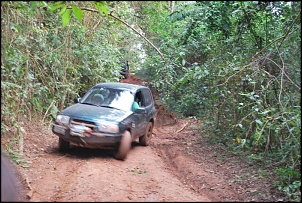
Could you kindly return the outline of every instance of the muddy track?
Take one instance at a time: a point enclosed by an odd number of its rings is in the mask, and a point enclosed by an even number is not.
[[[207,196],[197,193],[179,179],[162,158],[162,153],[157,153],[153,146],[147,147],[143,147],[134,142],[131,150],[126,160],[122,161],[116,160],[113,156],[113,152],[108,150],[92,149],[87,149],[75,147],[71,148],[68,153],[62,153],[58,152],[57,143],[57,139],[53,139],[46,150],[41,150],[35,153],[28,151],[29,155],[28,159],[31,160],[30,168],[24,169],[20,168],[25,187],[27,184],[26,195],[27,201],[33,202],[42,201],[50,202],[67,201],[121,201],[125,202],[134,201],[212,201]]]

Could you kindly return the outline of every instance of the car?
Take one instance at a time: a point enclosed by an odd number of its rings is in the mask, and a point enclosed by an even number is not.
[[[129,76],[129,66],[128,61],[124,61],[122,66],[121,75],[125,78],[123,79],[127,79]]]
[[[97,84],[90,88],[82,98],[75,98],[73,104],[59,112],[52,124],[52,132],[59,137],[59,151],[67,151],[71,145],[90,148],[114,149],[114,157],[119,160],[125,160],[133,142],[138,140],[140,145],[145,146],[149,145],[153,130],[156,118],[156,110],[152,93],[148,87],[134,84],[117,82],[107,82]]]

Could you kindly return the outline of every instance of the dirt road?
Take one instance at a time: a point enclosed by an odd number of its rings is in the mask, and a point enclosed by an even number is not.
[[[244,171],[247,167],[240,160],[229,158],[219,162],[214,159],[216,153],[223,154],[222,150],[213,151],[212,148],[206,147],[197,129],[200,124],[198,120],[193,118],[187,119],[177,119],[160,107],[158,107],[158,119],[154,129],[150,146],[144,147],[135,142],[132,144],[132,148],[125,161],[116,160],[113,156],[113,152],[109,150],[89,149],[73,147],[66,153],[58,152],[58,137],[52,134],[50,126],[42,126],[38,123],[30,124],[24,122],[24,163],[16,166],[20,177],[21,186],[20,191],[20,200],[30,202],[77,202],[81,201],[136,202],[168,202],[183,201],[187,202],[240,201],[269,201],[274,200],[274,196],[270,192],[265,182],[261,180],[257,182],[257,174],[250,171]],[[245,181],[239,179],[243,176],[247,177]],[[140,83],[138,79],[131,83]],[[28,165],[28,167],[21,167],[21,165]]]
[[[31,202],[92,201],[129,202],[148,201],[199,201],[206,202],[211,201],[240,200],[232,190],[224,189],[222,190],[215,188],[223,186],[225,180],[212,170],[210,166],[199,164],[186,155],[182,148],[178,144],[180,137],[174,135],[176,128],[171,126],[165,126],[154,130],[151,146],[146,147],[140,146],[137,142],[133,142],[131,150],[126,160],[122,161],[116,160],[113,156],[113,152],[109,150],[89,149],[73,147],[66,153],[62,153],[58,151],[58,138],[52,134],[47,128],[41,131],[29,129],[25,139],[24,155],[30,168],[19,168],[21,175],[23,184],[27,187],[26,192],[22,197]],[[203,180],[203,184],[197,186],[193,183]],[[195,178],[194,182],[190,179],[186,180],[191,176]],[[186,121],[179,121],[186,125]],[[160,130],[166,131],[162,135]]]

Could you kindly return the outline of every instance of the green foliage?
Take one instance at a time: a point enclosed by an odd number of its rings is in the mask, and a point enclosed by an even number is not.
[[[73,12],[76,18],[77,18],[79,22],[82,22],[83,17],[83,13],[82,9],[78,7],[75,3],[76,2],[67,2],[59,1],[52,4],[48,4],[47,7],[51,12],[53,12],[60,8],[59,16],[60,14],[62,18],[62,26],[64,27],[70,23],[72,14]],[[96,9],[100,12],[106,14],[104,15],[108,15],[108,12],[106,8],[107,4],[105,1],[102,1],[98,2],[93,2],[94,5]],[[71,5],[71,6],[69,5],[70,3]]]
[[[142,13],[160,15],[161,21],[145,18],[146,32],[151,36],[156,36],[159,49],[164,51],[165,59],[164,63],[157,57],[146,59],[142,73],[150,79],[161,95],[162,103],[166,105],[168,109],[186,116],[197,116],[204,121],[202,130],[214,141],[218,144],[222,144],[230,150],[247,155],[251,164],[259,163],[268,157],[268,152],[275,155],[269,159],[276,161],[276,165],[282,168],[297,171],[301,170],[300,144],[301,140],[301,117],[300,94],[301,46],[300,8],[298,2],[221,2],[179,2],[171,13],[167,15],[167,10],[161,14],[157,13],[158,5],[151,8],[146,3]],[[293,174],[289,179],[287,173],[281,173],[283,186],[292,188],[291,184],[301,178]],[[289,196],[294,190],[287,190]],[[151,55],[151,51],[147,49],[147,53]]]
[[[279,174],[281,178],[280,182],[278,184],[278,189],[281,191],[285,192],[290,198],[293,201],[299,202],[301,198],[301,194],[299,194],[299,193],[301,186],[301,172],[296,170],[292,168],[278,168],[277,171]],[[290,184],[287,183],[290,182]]]
[[[19,153],[13,150],[8,146],[6,144],[6,149],[8,150],[4,151],[5,155],[7,152],[7,156],[9,156],[12,161],[24,168],[28,168],[29,166],[24,159],[23,160],[22,154]]]

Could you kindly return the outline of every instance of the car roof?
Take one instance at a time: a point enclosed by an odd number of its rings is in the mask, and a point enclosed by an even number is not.
[[[95,87],[102,87],[118,89],[124,90],[126,89],[131,91],[135,91],[134,92],[138,90],[139,89],[145,88],[149,89],[148,87],[134,84],[127,83],[115,82],[106,82],[104,83],[99,83],[94,86]]]

